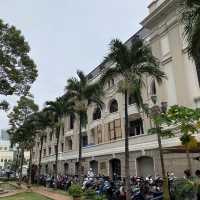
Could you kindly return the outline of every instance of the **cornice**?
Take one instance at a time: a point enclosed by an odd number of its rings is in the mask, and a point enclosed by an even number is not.
[[[179,1],[177,0],[169,0],[165,1],[159,6],[151,13],[141,22],[141,25],[145,27],[146,28],[152,29],[151,28],[153,24],[154,23],[159,21],[162,16],[166,15],[171,12],[171,10],[176,8],[176,3]]]

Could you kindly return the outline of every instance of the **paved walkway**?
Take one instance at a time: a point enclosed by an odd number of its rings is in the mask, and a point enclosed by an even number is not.
[[[19,193],[25,192],[25,190],[21,189],[22,190],[18,190],[6,193],[0,195],[0,199],[4,197],[14,196],[15,195]]]
[[[34,188],[33,186],[32,191],[34,192],[42,195],[51,199],[56,200],[72,200],[71,198],[64,195],[60,194],[56,192],[50,191],[46,188],[44,187],[36,187]]]

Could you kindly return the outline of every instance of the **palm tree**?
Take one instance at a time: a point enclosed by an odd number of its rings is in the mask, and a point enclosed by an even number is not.
[[[196,65],[197,71],[198,72],[200,73],[200,36],[199,38],[200,32],[200,1],[198,0],[184,0],[183,3],[181,11],[182,15],[182,22],[184,26],[184,31],[188,45],[188,50],[189,56],[191,56],[194,60]]]
[[[58,169],[58,153],[59,147],[60,133],[63,126],[62,118],[63,118],[65,114],[70,114],[72,111],[71,102],[67,101],[67,99],[63,97],[60,97],[55,100],[57,101],[50,101],[46,102],[47,107],[43,110],[47,111],[52,114],[52,115],[54,119],[54,125],[53,125],[55,129],[56,141],[56,149],[55,147],[56,152],[55,169],[55,177],[57,177]]]
[[[104,72],[101,81],[104,85],[108,80],[117,75],[123,76],[123,80],[120,81],[118,87],[120,92],[124,94],[125,108],[124,106],[125,125],[124,130],[125,128],[125,175],[127,191],[129,191],[130,191],[130,183],[129,176],[130,178],[129,163],[129,134],[128,111],[128,96],[133,95],[135,99],[138,108],[143,108],[143,101],[141,91],[145,83],[145,75],[155,78],[160,84],[165,75],[160,69],[158,65],[157,61],[152,54],[151,50],[146,46],[145,46],[143,42],[139,37],[135,37],[132,41],[130,48],[117,39],[112,40],[110,46],[110,52],[106,58],[105,57],[105,61],[114,63],[114,67],[108,69]],[[130,194],[127,192],[127,199],[130,199]]]
[[[50,113],[46,111],[43,110],[43,111],[38,112],[34,115],[32,120],[35,122],[35,126],[37,127],[37,136],[39,137],[40,143],[39,157],[38,168],[38,177],[37,181],[39,185],[39,183],[41,170],[41,164],[42,152],[44,140],[44,138],[46,134],[45,130],[47,129],[45,128],[52,127],[53,125],[53,121],[51,120],[53,120]]]
[[[87,108],[90,103],[95,103],[99,106],[102,107],[103,104],[100,98],[103,94],[103,92],[99,84],[100,83],[90,84],[86,75],[81,71],[77,71],[78,78],[73,77],[75,78],[68,79],[66,88],[67,92],[70,97],[72,102],[74,102],[74,106],[73,106],[75,113],[77,113],[79,117],[79,147],[78,168],[78,174],[79,178],[81,176],[82,160],[82,127],[86,125],[87,121]]]

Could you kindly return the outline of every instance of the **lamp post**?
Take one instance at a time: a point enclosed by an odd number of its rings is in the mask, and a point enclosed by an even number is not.
[[[157,136],[159,152],[160,158],[161,166],[163,181],[163,199],[166,200],[170,200],[169,190],[168,185],[168,177],[166,175],[165,167],[164,163],[163,150],[162,146],[161,137],[160,132],[161,134],[161,128],[159,123],[155,121],[155,127],[157,132]],[[151,98],[152,101],[154,105],[153,106],[150,112],[152,117],[155,118],[159,116],[164,113],[166,113],[167,109],[167,102],[161,102],[161,106],[157,105],[157,96],[155,95],[154,94]]]

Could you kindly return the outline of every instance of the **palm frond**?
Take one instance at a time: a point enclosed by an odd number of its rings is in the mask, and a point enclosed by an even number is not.
[[[84,73],[83,71],[79,70],[77,70],[77,74],[79,78],[81,83],[83,84],[81,85],[86,85],[87,83],[87,77]]]
[[[160,84],[162,83],[163,79],[167,79],[167,78],[166,74],[163,71],[162,72],[158,66],[153,64],[149,62],[143,62],[145,63],[141,63],[141,65],[136,68],[136,73],[143,74],[143,75],[146,74],[150,77],[152,77]]]
[[[101,86],[104,86],[108,80],[110,80],[114,77],[115,77],[120,74],[121,74],[120,70],[119,69],[114,67],[115,68],[110,68],[108,69],[103,73],[99,82],[100,82]]]
[[[200,2],[197,0],[184,0],[180,12],[181,10],[181,19],[184,26],[184,35],[186,39],[188,46],[188,52],[189,56],[193,58],[195,61],[195,62],[197,66],[200,62],[200,40],[199,36],[200,32]]]
[[[113,63],[117,63],[116,67],[117,65],[118,70],[121,70],[121,72],[127,69],[130,64],[129,52],[128,47],[124,44],[118,39],[113,39],[110,44],[110,53],[105,58],[104,62],[112,61]]]

